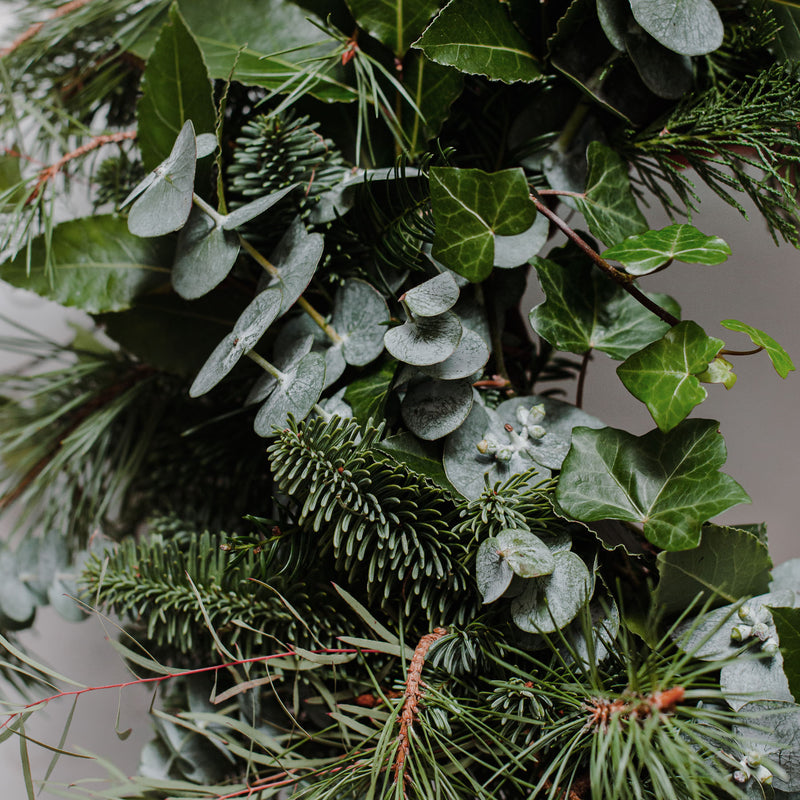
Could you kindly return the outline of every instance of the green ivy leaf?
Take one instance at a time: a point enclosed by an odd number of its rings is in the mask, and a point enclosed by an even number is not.
[[[346,363],[358,366],[362,366],[372,361],[380,355],[384,348],[384,336],[390,315],[386,302],[381,294],[367,282],[359,279],[349,279],[338,289],[334,302],[333,327],[342,338],[342,352]]]
[[[485,3],[480,0],[451,0],[415,43],[414,47],[421,49],[428,58],[437,63],[454,67],[465,73],[484,75],[490,79],[511,83],[521,81],[532,82],[541,76],[538,60],[531,52],[525,39],[515,28],[502,4],[494,2]]]
[[[572,551],[564,551],[553,554],[554,565],[552,572],[544,577],[527,579],[523,592],[512,601],[511,610],[514,623],[523,630],[532,633],[549,633],[563,628],[571,622],[582,608],[587,604],[592,592],[592,580],[588,569],[580,557]]]
[[[732,388],[735,384],[737,380],[737,376],[733,372],[733,365],[722,357],[716,356],[709,364],[707,369],[696,376],[700,382],[713,384],[718,383],[724,385],[726,389]]]
[[[631,188],[627,163],[614,150],[595,140],[588,146],[587,155],[589,170],[584,197],[577,200],[578,208],[584,216],[592,234],[608,245],[613,245],[634,234],[649,230],[649,226],[637,204]]]
[[[111,215],[98,215],[64,222],[53,228],[48,248],[44,235],[34,238],[30,253],[21,250],[12,260],[0,265],[0,278],[14,286],[34,292],[47,299],[92,313],[119,311],[129,308],[136,298],[168,283],[172,248],[168,242],[140,238],[130,233],[124,219]]]
[[[534,222],[536,212],[523,170],[519,168],[487,173],[477,169],[462,169],[446,167],[432,167],[430,182],[432,209],[436,227],[432,255],[452,270],[473,282],[483,281],[490,273],[495,259],[495,235],[509,236],[526,232]]]
[[[772,563],[765,544],[752,534],[732,527],[705,525],[703,529],[698,547],[689,551],[660,553],[658,557],[659,582],[653,597],[654,604],[668,615],[681,613],[687,608],[687,602],[699,595],[699,605],[709,600],[715,604],[732,603],[745,596],[763,594],[768,590]]]
[[[173,5],[148,60],[141,80],[142,94],[137,107],[138,141],[145,169],[151,170],[168,157],[177,136],[186,122],[191,119],[196,132],[214,132],[216,118],[211,84],[202,55],[196,41],[186,26],[177,6]]]
[[[697,375],[706,371],[710,363],[725,344],[720,340],[706,335],[702,328],[692,321],[683,321],[669,330],[662,338],[626,359],[616,370],[621,381],[635,397],[645,403],[653,418],[662,431],[669,431],[684,419],[692,409],[706,398],[707,392],[701,385]]]
[[[404,431],[384,440],[377,445],[378,449],[388,454],[393,460],[406,466],[412,471],[431,480],[435,483],[449,492],[456,493],[454,489],[447,478],[442,464],[441,449],[437,443],[429,442],[420,439],[408,432]]]
[[[629,273],[639,276],[652,272],[675,260],[687,263],[714,265],[724,262],[731,253],[730,247],[721,238],[714,236],[707,236],[689,224],[674,224],[660,230],[650,230],[630,237],[608,249],[602,254],[605,259],[619,261]]]
[[[473,402],[473,390],[470,381],[441,381],[433,379],[425,379],[409,388],[401,405],[401,415],[406,426],[421,439],[432,441],[447,436],[463,424],[470,412]]]
[[[385,332],[384,343],[389,353],[400,361],[415,366],[427,366],[443,362],[455,352],[462,336],[462,326],[457,316],[451,312],[432,317],[421,317],[414,322],[408,321]]]
[[[771,613],[777,630],[783,661],[784,672],[788,681],[790,690],[796,701],[800,696],[800,608],[774,608]]]
[[[558,258],[558,262],[539,258],[533,261],[546,300],[531,310],[529,319],[534,330],[557,349],[581,354],[593,349],[604,352],[614,359],[623,360],[667,333],[670,326],[650,312],[620,287],[600,273],[583,254],[568,246],[552,253]],[[648,294],[650,298],[674,315],[680,315],[680,308],[674,300],[666,295]]]
[[[667,434],[656,429],[640,437],[610,427],[598,431],[577,427],[573,432],[572,445],[563,465],[556,493],[557,500],[569,517],[588,522],[610,518],[642,524],[645,537],[654,544],[666,550],[686,550],[699,544],[702,523],[738,503],[749,502],[750,498],[732,478],[718,471],[726,459],[726,447],[714,420],[685,420]]]
[[[386,402],[398,364],[395,359],[386,359],[375,372],[368,374],[349,383],[345,392],[345,399],[350,405],[357,420],[364,425],[371,419],[375,421],[383,419]]]
[[[412,43],[422,32],[430,19],[440,7],[436,0],[374,0],[347,0],[350,9],[359,27],[388,47],[397,57],[402,58]]]
[[[792,360],[783,347],[765,332],[737,320],[727,319],[719,323],[724,327],[730,330],[744,333],[749,336],[755,345],[764,349],[780,377],[786,378],[789,372],[795,370]]]
[[[711,0],[631,0],[631,9],[636,22],[659,42],[672,51],[689,56],[704,55],[714,51],[722,44],[723,34],[723,25],[719,13]]]

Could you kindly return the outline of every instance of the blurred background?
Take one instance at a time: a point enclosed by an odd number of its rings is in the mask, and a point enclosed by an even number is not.
[[[709,397],[694,415],[719,420],[730,453],[724,470],[742,484],[753,500],[752,505],[735,507],[718,519],[728,524],[766,521],[774,563],[800,556],[800,538],[792,497],[800,488],[800,379],[795,371],[782,381],[763,354],[732,359],[739,380],[731,391],[719,385],[708,386]],[[645,289],[673,294],[683,305],[683,318],[693,318],[710,335],[723,339],[730,349],[749,349],[750,340],[720,327],[720,319],[735,318],[764,330],[781,343],[800,366],[800,253],[787,245],[776,247],[757,215],[748,222],[713,194],[701,189],[702,213],[693,220],[703,232],[723,237],[734,251],[727,263],[716,267],[680,264],[646,279]],[[129,775],[135,771],[140,749],[150,736],[146,714],[152,695],[138,686],[119,691],[112,689],[82,696],[65,747],[71,750],[85,749],[111,761]],[[115,636],[115,626],[93,617],[80,624],[67,623],[48,608],[39,611],[35,629],[20,636],[26,646],[61,673],[89,685],[117,684],[130,677],[105,638]],[[654,427],[646,408],[626,392],[614,373],[617,363],[598,353],[589,366],[583,408],[611,425],[642,434]],[[33,295],[0,284],[0,313],[66,342],[74,333],[69,323],[86,322],[80,313],[70,313]],[[72,702],[63,698],[32,717],[25,733],[53,745],[58,743]],[[12,800],[26,797],[16,736],[0,744],[1,795]],[[62,757],[51,778],[64,782],[105,774],[96,763]],[[53,754],[31,744],[29,748],[34,777],[42,777]],[[14,4],[0,0],[0,43],[9,42]],[[523,303],[528,309],[542,300],[534,276]],[[670,224],[662,210],[654,205],[649,214],[653,228]],[[12,354],[0,353],[0,370],[10,371],[20,362]],[[114,731],[119,706],[119,730],[133,729],[128,741],[120,741]],[[12,331],[0,324],[0,337]],[[37,796],[50,800],[55,795],[43,792]],[[0,524],[0,536],[8,529]]]

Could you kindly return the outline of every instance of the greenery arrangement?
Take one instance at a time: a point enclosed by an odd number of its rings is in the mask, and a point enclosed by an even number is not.
[[[742,195],[752,199],[774,236],[798,244],[797,172],[800,161],[800,9],[778,0],[547,0],[330,0],[107,0],[27,3],[20,35],[1,52],[0,278],[89,315],[97,325],[64,348],[22,328],[6,345],[29,354],[29,367],[3,379],[0,431],[6,487],[0,506],[20,512],[15,535],[0,551],[1,671],[10,686],[0,740],[17,736],[30,799],[38,786],[72,798],[379,798],[633,800],[800,798],[800,559],[772,569],[763,526],[723,527],[708,520],[749,497],[723,469],[727,452],[716,421],[690,416],[711,383],[734,384],[733,357],[763,351],[782,378],[795,368],[781,345],[746,321],[722,320],[732,347],[682,316],[676,299],[646,291],[647,277],[678,262],[716,266],[731,254],[726,242],[683,221],[698,203],[693,181],[703,181],[740,212]],[[127,626],[117,646],[136,684],[163,686],[138,774],[59,785],[49,777],[57,760],[75,755],[63,733],[46,776],[31,775],[25,722],[38,709],[102,689],[72,682],[25,652],[14,637],[49,602],[69,620],[113,611]],[[589,358],[598,351],[619,362],[617,376],[656,424],[644,437],[612,428],[580,409]],[[674,225],[651,231],[641,210],[646,191],[675,216]],[[519,299],[534,276],[546,299],[531,310]]]

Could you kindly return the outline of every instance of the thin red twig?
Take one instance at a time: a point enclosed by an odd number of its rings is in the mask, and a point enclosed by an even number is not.
[[[71,1],[57,8],[46,21],[35,23],[27,29],[10,44],[4,48],[0,50],[0,59],[15,51],[19,47],[38,33],[48,21],[56,19],[66,15],[90,3],[93,0],[71,0]]]

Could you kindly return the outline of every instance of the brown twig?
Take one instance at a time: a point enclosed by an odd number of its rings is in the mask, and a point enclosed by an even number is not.
[[[409,667],[404,696],[404,701],[400,716],[400,730],[398,738],[399,742],[394,764],[395,781],[399,780],[410,746],[409,741],[410,731],[418,713],[418,707],[421,695],[421,675],[426,655],[430,647],[434,642],[447,634],[447,629],[439,627],[421,638],[415,650]],[[405,785],[409,779],[403,773],[403,793],[406,797]]]
[[[587,255],[591,258],[598,267],[642,305],[671,326],[679,324],[680,320],[651,300],[632,283],[635,277],[612,266],[566,223],[540,200],[533,195],[532,199],[537,209],[552,222]]]
[[[581,363],[577,386],[575,406],[579,409],[581,409],[583,405],[583,399],[586,376],[589,362],[592,356],[592,352],[590,348],[583,355]]]
[[[99,135],[63,156],[57,161],[41,170],[36,184],[28,198],[28,204],[37,197],[43,185],[56,176],[66,164],[75,159],[81,157],[87,153],[102,146],[136,138],[137,131],[124,131],[111,134]]]
[[[71,0],[71,1],[57,8],[46,21],[39,22],[35,23],[28,28],[9,45],[0,50],[0,58],[3,58],[16,50],[27,41],[35,36],[44,26],[47,22],[64,16],[90,3],[93,0]]]

